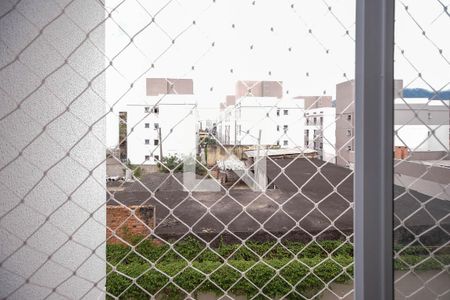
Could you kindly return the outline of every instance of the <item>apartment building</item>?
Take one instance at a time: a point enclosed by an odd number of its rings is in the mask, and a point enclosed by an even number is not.
[[[243,80],[237,82],[235,88],[235,93],[234,97],[237,99],[244,97],[270,97],[281,98],[283,95],[283,89],[281,81],[255,81]]]
[[[403,80],[396,80],[394,86],[395,99],[394,104],[394,147],[407,147],[410,152],[421,151],[448,151],[449,147],[449,100],[431,100],[423,98],[402,98]],[[354,80],[341,83],[336,86],[336,140],[337,164],[343,166],[353,168],[354,162],[354,102],[355,98],[354,89]]]
[[[449,131],[449,100],[431,100],[424,98],[395,98],[394,125],[394,146],[400,147],[403,146],[408,148],[410,152],[425,151],[448,151],[449,147],[448,137]]]
[[[305,148],[313,149],[317,151],[320,159],[332,163],[336,163],[336,151],[335,147],[336,139],[336,111],[334,107],[322,107],[318,108],[314,108],[305,110],[305,115],[304,144]]]
[[[193,79],[186,79],[164,78],[146,78],[146,95],[149,96],[167,95],[171,94],[188,95],[193,95]]]
[[[154,165],[165,156],[177,156],[181,158],[186,156],[195,155],[198,136],[197,133],[199,127],[197,113],[197,107],[195,97],[193,94],[193,87],[192,80],[188,79],[177,80],[171,79],[153,79],[147,79],[147,96],[128,104],[126,108],[127,116],[127,153],[130,163],[135,164]]]
[[[221,143],[229,145],[239,144],[246,145],[260,144],[267,145],[279,145],[282,147],[303,146],[303,142],[298,144],[303,137],[298,138],[292,134],[288,134],[288,131],[299,125],[294,122],[294,118],[300,119],[303,112],[300,113],[300,108],[304,107],[304,99],[296,99],[292,101],[282,100],[283,90],[281,81],[260,81],[242,80],[235,83],[235,95],[227,95],[225,101],[219,106],[221,111],[217,125],[217,135]]]
[[[306,110],[310,109],[326,107],[332,107],[332,96],[322,95],[320,96],[297,96],[293,98],[296,99],[304,99],[305,104],[305,108]]]
[[[353,168],[354,164],[354,156],[355,146],[354,137],[355,95],[355,84],[354,80],[349,80],[336,85],[336,147],[335,145],[336,153],[336,163],[341,166]],[[395,80],[394,87],[395,98],[398,98],[402,96],[403,82],[402,80]]]
[[[304,99],[281,99],[274,97],[243,97],[236,100],[236,104],[228,106],[222,111],[218,127],[220,140],[223,144],[240,145],[278,145],[282,148],[302,147],[304,144],[304,136],[301,134],[304,130]]]

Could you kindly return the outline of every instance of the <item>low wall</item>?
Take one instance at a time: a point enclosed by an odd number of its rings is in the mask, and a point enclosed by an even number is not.
[[[228,158],[229,154],[233,154],[239,158],[239,159],[243,159],[243,156],[245,151],[253,149],[255,147],[243,145],[207,145],[206,152],[207,166],[215,166],[218,160],[223,160]]]
[[[107,243],[119,243],[123,240],[128,240],[132,236],[148,236],[153,228],[155,227],[155,211],[153,206],[149,205],[136,206],[136,205],[131,206],[107,205],[107,214],[106,218],[107,226],[107,234],[106,232]]]

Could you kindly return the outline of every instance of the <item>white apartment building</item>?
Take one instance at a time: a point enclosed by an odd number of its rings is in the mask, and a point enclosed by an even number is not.
[[[336,109],[333,107],[322,107],[305,110],[305,125],[304,134],[305,148],[308,148],[316,150],[320,159],[332,163],[336,163],[336,150],[335,146],[336,142]]]
[[[145,97],[145,101],[141,101],[136,103],[131,103],[127,105],[127,153],[130,163],[135,164],[155,165],[161,156],[176,156],[181,158],[186,156],[195,155],[197,142],[197,133],[198,127],[196,102],[193,95],[186,95],[166,94],[168,95],[150,96]]]
[[[431,100],[424,98],[397,98],[395,101],[394,124],[394,146],[404,146],[408,147],[409,151],[448,151],[449,147],[449,100],[439,101],[441,100]]]
[[[236,100],[236,104],[227,106],[222,112],[218,123],[219,136],[221,143],[235,145],[278,145],[282,148],[304,147],[304,138],[303,134],[304,128],[304,99],[280,99],[276,97],[242,97]]]

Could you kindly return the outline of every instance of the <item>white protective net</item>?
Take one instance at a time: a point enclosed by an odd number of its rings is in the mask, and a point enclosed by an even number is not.
[[[450,16],[448,10],[449,1],[440,1],[424,3],[420,1],[396,1],[395,73],[397,78],[404,81],[395,83],[397,88],[394,110],[394,141],[395,147],[394,180],[396,185],[394,189],[394,239],[395,275],[394,282],[396,299],[446,299],[450,298],[449,253],[450,171],[449,142],[449,100],[450,66],[448,54],[449,43],[444,30],[450,26]]]
[[[0,297],[6,299],[233,299],[349,299],[353,298],[353,182],[354,148],[354,94],[355,1],[202,1],[86,0],[17,1],[7,0],[0,3],[1,53],[1,137],[0,190],[2,194],[0,224],[2,247],[0,254]],[[447,122],[415,124],[424,117],[420,112],[395,128],[396,139],[411,150],[395,164],[406,165],[424,143],[413,146],[402,135],[406,126],[419,125],[432,129],[426,140],[435,137],[444,148],[439,158],[421,164],[424,170],[416,180],[403,175],[396,175],[396,292],[402,297],[419,296],[424,289],[443,299],[448,296],[448,177],[440,175],[440,192],[427,193],[414,186],[448,158],[448,101],[439,101],[447,110]],[[404,82],[402,98],[407,114],[418,109],[409,102],[404,92],[419,80],[435,93],[448,86],[427,79],[399,41],[396,46],[407,65],[397,68]],[[448,77],[449,66],[445,54],[445,33],[434,39],[427,33],[422,37],[437,50],[429,55],[438,58]],[[446,4],[435,1],[442,12],[433,24],[449,21]],[[397,19],[397,25],[427,15],[426,10]],[[402,280],[420,280],[414,291],[401,289]],[[397,207],[403,200],[409,202],[407,213]],[[445,127],[446,139],[436,133]],[[409,29],[423,26],[419,21]]]

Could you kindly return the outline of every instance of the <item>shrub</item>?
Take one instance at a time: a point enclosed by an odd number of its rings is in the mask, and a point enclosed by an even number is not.
[[[142,170],[140,166],[136,167],[133,171],[133,175],[134,177],[139,179],[140,178],[142,174]]]
[[[175,172],[179,172],[183,171],[183,163],[181,159],[176,156],[170,155],[171,156],[166,156],[162,158],[161,163],[158,163],[158,168],[161,172],[165,173],[169,173],[171,171]]]
[[[322,241],[305,245],[297,242],[288,243],[284,246],[270,242],[263,243],[249,242],[243,244],[220,244],[216,247],[209,249],[201,241],[188,237],[174,244],[173,249],[165,244],[157,244],[150,240],[143,240],[136,248],[137,254],[125,245],[107,245],[107,259],[110,264],[116,267],[118,272],[110,272],[107,277],[106,286],[108,293],[115,296],[122,295],[120,299],[146,299],[157,294],[160,299],[182,299],[186,296],[182,289],[189,292],[213,292],[219,295],[223,294],[222,289],[238,295],[245,295],[249,298],[262,299],[264,295],[258,295],[258,288],[262,288],[265,295],[273,298],[300,299],[313,296],[324,287],[323,282],[345,283],[351,281],[353,276],[353,248],[351,244],[341,241]],[[407,254],[395,261],[395,269],[406,269],[415,265],[417,270],[439,269],[450,262],[450,254],[436,255],[433,259],[428,256]],[[412,253],[423,253],[423,250],[417,249]],[[168,279],[173,276],[173,283]],[[222,259],[227,259],[226,264]],[[136,278],[136,284],[132,283]]]

